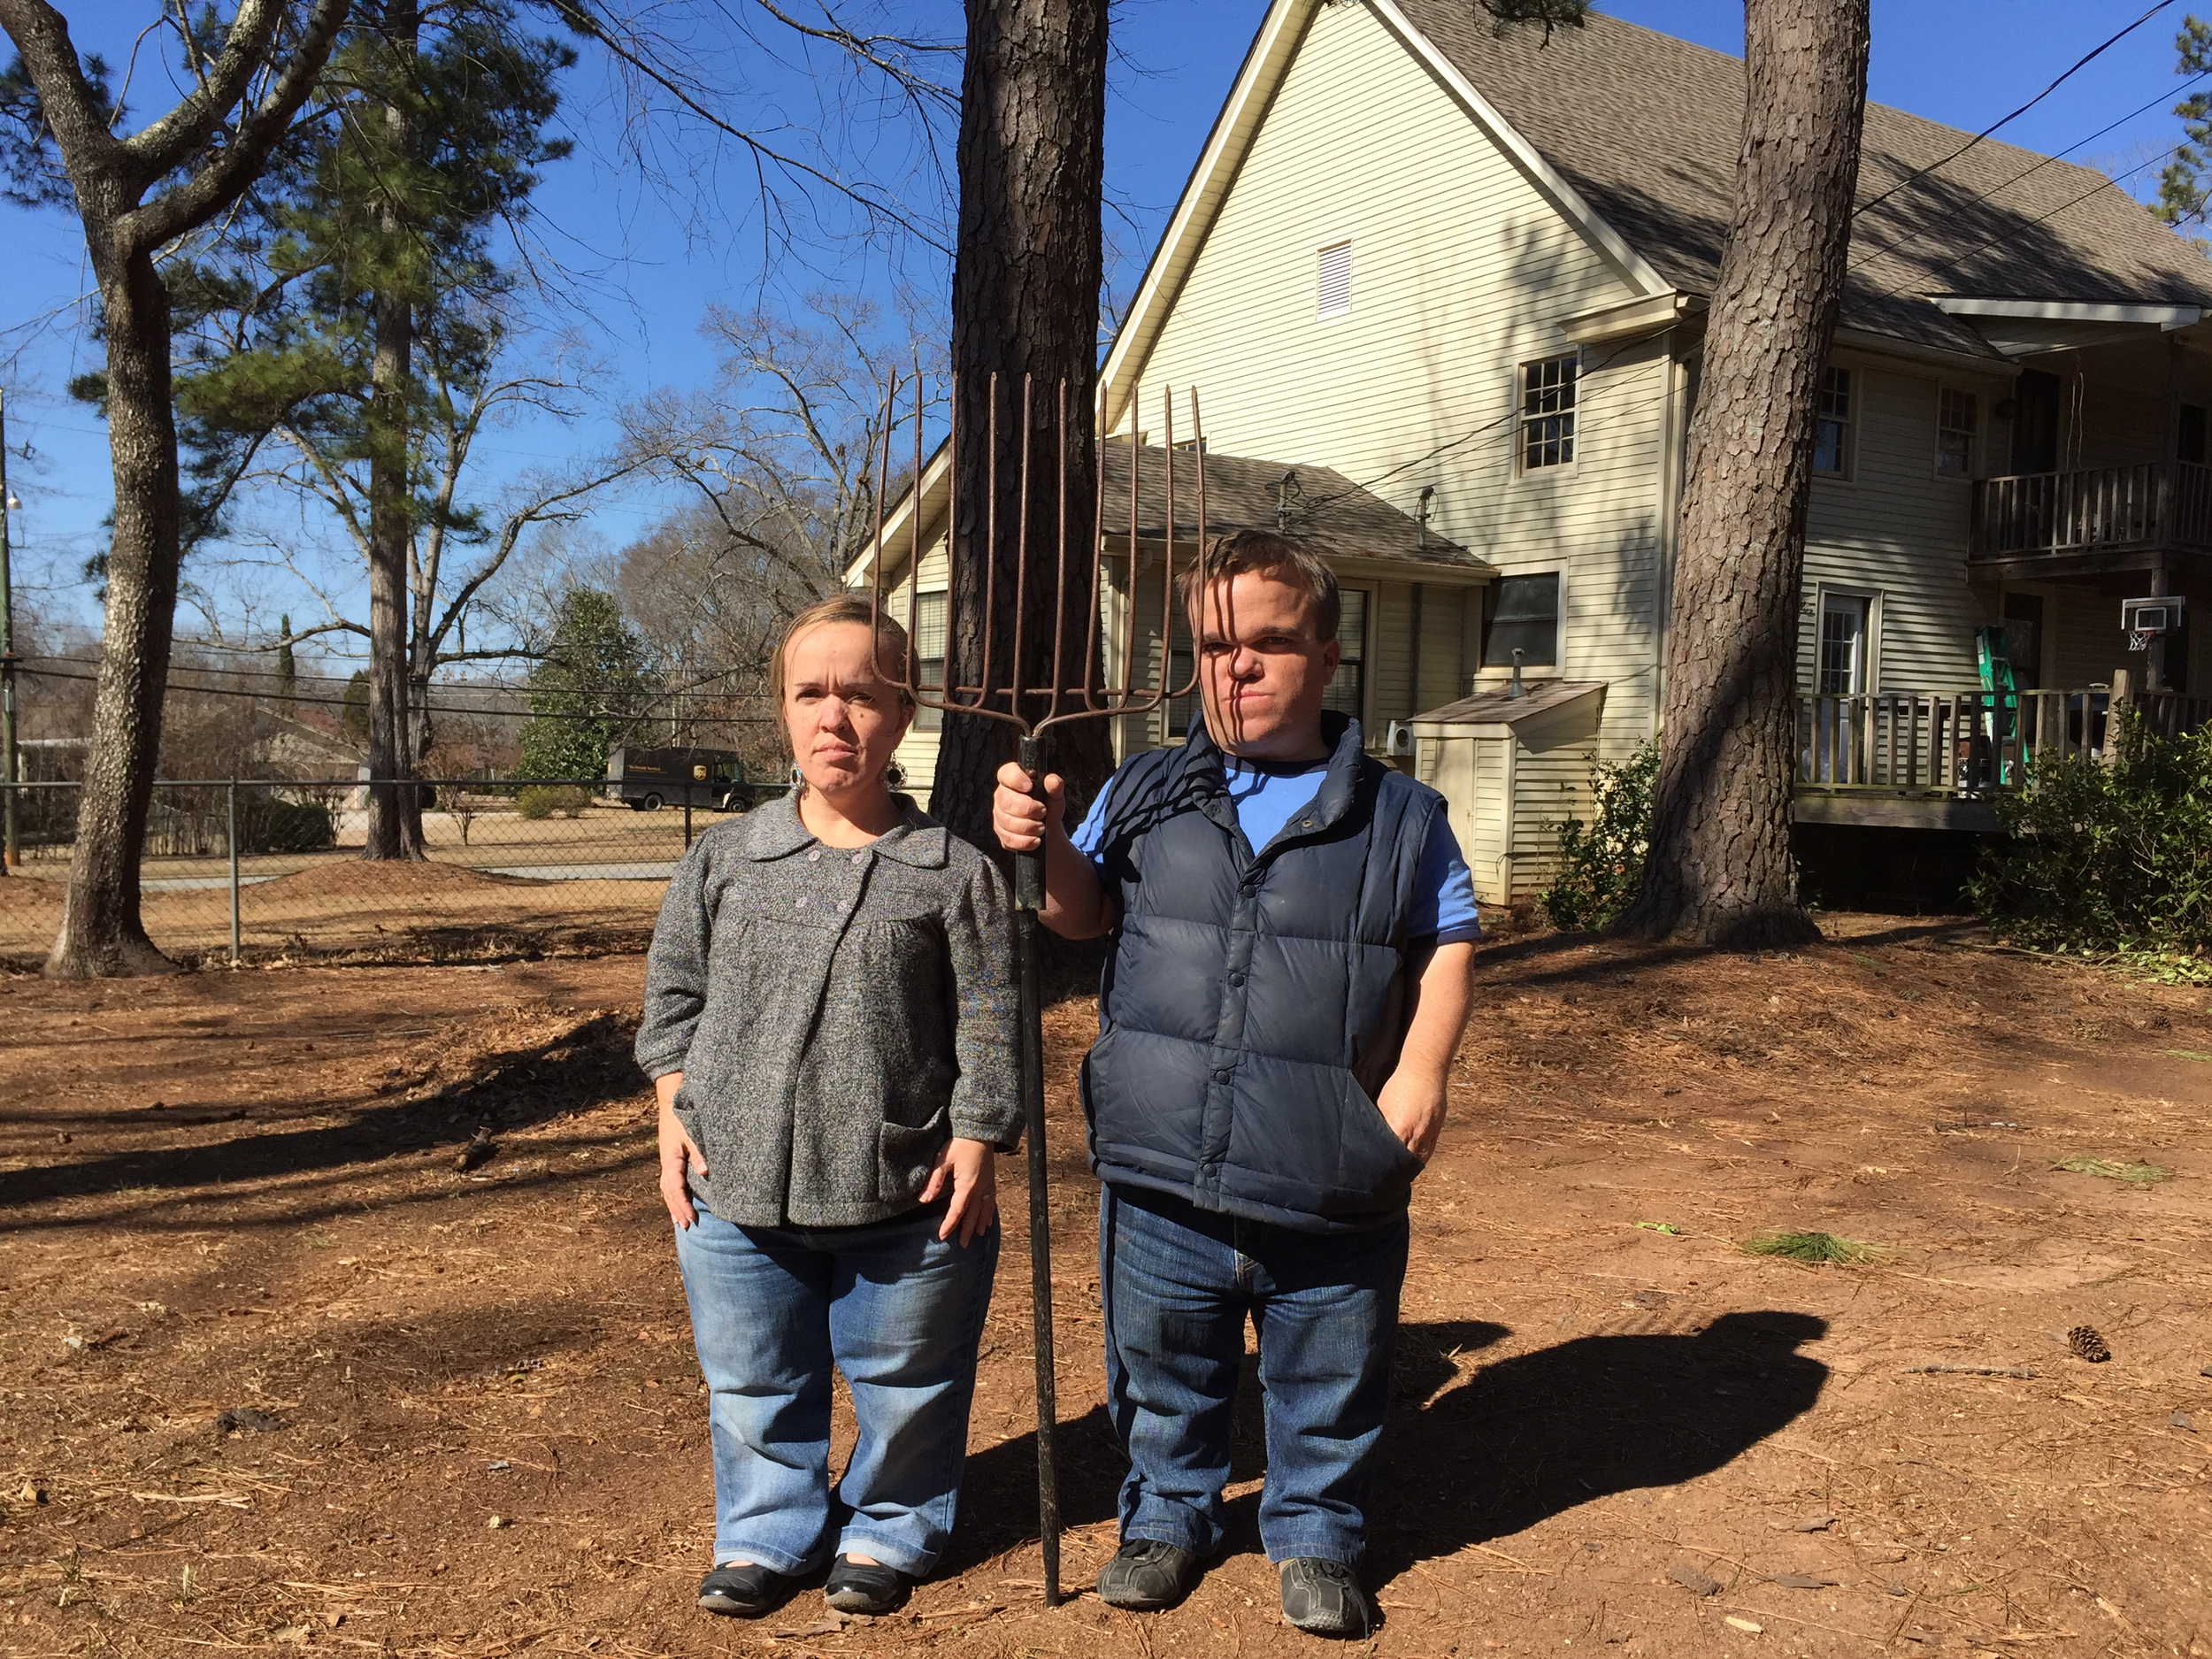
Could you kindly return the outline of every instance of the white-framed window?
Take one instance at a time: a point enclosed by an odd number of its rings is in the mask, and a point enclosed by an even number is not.
[[[1870,595],[1823,591],[1820,599],[1816,670],[1816,690],[1821,695],[1858,695],[1871,690],[1871,626],[1875,610]]]
[[[1847,480],[1851,475],[1855,396],[1854,371],[1831,366],[1824,371],[1820,386],[1812,466],[1816,475]]]
[[[1356,719],[1364,719],[1364,675],[1370,594],[1364,589],[1340,588],[1340,613],[1338,633],[1340,653],[1340,666],[1323,696],[1323,708],[1345,713]]]
[[[926,690],[941,685],[945,676],[947,651],[949,594],[941,591],[919,593],[914,596],[915,611],[911,634],[916,662],[917,686]],[[933,732],[941,728],[942,711],[925,706],[918,708],[911,730]]]
[[[1351,308],[1352,245],[1348,240],[1322,247],[1317,253],[1317,319],[1327,321],[1348,315]]]
[[[1939,413],[1935,470],[1939,476],[1970,480],[1974,472],[1978,429],[1979,400],[1975,393],[1946,387],[1939,391]]]
[[[1516,649],[1521,651],[1522,668],[1555,667],[1559,661],[1561,575],[1555,572],[1504,576],[1485,590],[1481,662],[1484,668],[1512,668]]]
[[[1578,352],[1571,352],[1522,364],[1519,373],[1519,465],[1524,473],[1573,465],[1576,451],[1578,381]]]

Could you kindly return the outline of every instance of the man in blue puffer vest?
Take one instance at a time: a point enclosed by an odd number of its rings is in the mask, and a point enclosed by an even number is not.
[[[1092,1165],[1103,1182],[1100,1235],[1110,1409],[1133,1463],[1120,1499],[1121,1550],[1100,1575],[1099,1594],[1110,1605],[1150,1611],[1179,1601],[1221,1543],[1234,1392],[1248,1316],[1258,1330],[1268,1456],[1259,1525],[1289,1622],[1317,1635],[1365,1636],[1376,1617],[1353,1571],[1365,1547],[1367,1488],[1389,1396],[1391,1357],[1408,1252],[1407,1200],[1446,1118],[1447,1075],[1467,1013],[1476,916],[1470,880],[1438,793],[1365,755],[1358,722],[1323,708],[1340,657],[1338,584],[1324,563],[1286,537],[1249,529],[1217,538],[1181,586],[1194,626],[1204,727],[1121,766],[1072,837],[1064,826],[1061,779],[1047,777],[1041,803],[1018,766],[999,772],[994,827],[1009,849],[1047,851],[1046,926],[1070,939],[1115,934],[1102,990],[1100,1033],[1082,1071]]]

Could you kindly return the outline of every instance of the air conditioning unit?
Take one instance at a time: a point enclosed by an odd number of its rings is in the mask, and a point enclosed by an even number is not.
[[[1414,741],[1410,725],[1405,722],[1393,720],[1387,725],[1384,746],[1385,753],[1392,757],[1410,757],[1414,752]]]

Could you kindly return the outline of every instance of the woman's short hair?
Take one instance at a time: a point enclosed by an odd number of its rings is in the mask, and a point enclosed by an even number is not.
[[[880,669],[887,659],[896,665],[893,678],[903,678],[908,651],[908,634],[902,626],[887,614],[879,614],[868,599],[845,594],[819,602],[802,611],[788,622],[778,642],[770,664],[770,691],[780,724],[786,693],[786,660],[789,646],[798,634],[815,626],[832,624],[874,625],[878,664]],[[910,704],[913,701],[910,693],[902,691],[901,701]]]
[[[1187,613],[1195,615],[1203,589],[1245,572],[1272,575],[1307,592],[1317,638],[1325,642],[1337,638],[1342,608],[1336,576],[1320,558],[1298,541],[1276,532],[1246,527],[1217,535],[1206,545],[1200,557],[1179,571],[1176,584]]]

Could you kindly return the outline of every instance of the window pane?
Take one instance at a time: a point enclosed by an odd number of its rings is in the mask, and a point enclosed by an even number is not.
[[[1524,666],[1555,666],[1557,659],[1559,576],[1555,573],[1503,578],[1491,588],[1483,654],[1485,666],[1510,666],[1513,649],[1522,649]]]
[[[1578,357],[1571,353],[1522,366],[1522,465],[1525,470],[1567,465],[1574,459]]]
[[[1855,695],[1865,690],[1863,669],[1866,601],[1860,598],[1831,595],[1824,601],[1821,617],[1817,669],[1818,692],[1829,695]]]
[[[1343,660],[1347,662],[1363,662],[1365,654],[1366,618],[1369,595],[1363,589],[1340,590],[1340,612],[1338,636]]]
[[[942,592],[917,595],[913,632],[914,647],[918,657],[940,659],[939,675],[941,676],[941,660],[946,653],[948,595]]]
[[[1823,418],[1817,422],[1812,465],[1816,472],[1840,475],[1844,471],[1847,443],[1847,429],[1843,422]]]
[[[1324,693],[1323,708],[1358,718],[1363,714],[1363,670],[1369,595],[1363,589],[1340,590],[1341,610],[1338,634],[1342,660],[1332,681]]]
[[[1943,476],[1967,477],[1971,476],[1978,412],[1977,397],[1970,393],[1944,388],[1939,396],[1938,452],[1936,459],[1937,472]]]

